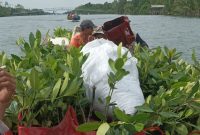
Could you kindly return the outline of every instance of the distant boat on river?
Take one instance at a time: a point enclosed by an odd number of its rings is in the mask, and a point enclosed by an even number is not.
[[[80,16],[78,14],[71,12],[69,12],[67,16],[67,19],[73,21],[80,21]]]

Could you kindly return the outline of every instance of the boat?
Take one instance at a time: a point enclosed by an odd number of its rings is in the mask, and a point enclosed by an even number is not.
[[[67,19],[73,21],[80,21],[80,16],[78,14],[71,12],[69,12],[67,16]]]

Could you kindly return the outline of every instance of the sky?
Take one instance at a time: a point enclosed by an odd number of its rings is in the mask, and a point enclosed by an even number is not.
[[[94,3],[100,3],[109,2],[113,2],[113,0],[0,0],[1,1],[5,2],[6,1],[13,6],[19,4],[23,5],[26,8],[41,8],[39,9],[58,7],[56,8],[60,7],[73,8],[78,6],[81,5],[85,4],[89,2]]]

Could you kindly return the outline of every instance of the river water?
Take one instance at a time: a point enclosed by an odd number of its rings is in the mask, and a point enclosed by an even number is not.
[[[178,52],[183,52],[183,58],[190,62],[191,60],[192,49],[195,49],[198,59],[200,59],[200,18],[173,17],[171,16],[157,16],[147,15],[149,16],[142,15],[134,16],[130,15],[128,16],[131,21],[131,27],[133,31],[139,33],[142,38],[148,43],[150,48],[153,48],[159,46],[166,46],[170,48],[177,48]],[[69,29],[74,29],[72,28],[80,23],[78,22],[72,22],[67,20],[65,15],[47,15],[45,16],[28,16],[6,17],[0,17],[0,51],[4,51],[9,54],[20,54],[19,48],[16,44],[16,40],[20,37],[24,37],[27,41],[30,31],[31,32],[35,33],[38,28],[44,36],[49,29],[51,34],[53,33],[53,29],[59,26]],[[120,16],[121,15],[81,15],[81,19],[90,19],[97,25],[101,25],[105,22]]]

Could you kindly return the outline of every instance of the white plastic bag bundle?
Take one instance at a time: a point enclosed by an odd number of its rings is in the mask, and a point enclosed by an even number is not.
[[[50,38],[50,40],[54,45],[58,45],[62,46],[63,45],[64,46],[69,45],[69,39],[68,39],[65,37],[57,37],[53,38]]]
[[[92,101],[93,90],[94,86],[96,87],[95,92],[94,109],[103,113],[105,113],[105,98],[109,95],[108,74],[112,71],[110,67],[108,62],[109,58],[116,60],[117,58],[117,44],[116,46],[113,42],[103,39],[97,39],[93,41],[88,43],[82,48],[82,52],[85,54],[89,53],[89,56],[85,63],[83,64],[82,68],[83,74],[84,84],[87,89],[86,94],[90,101]],[[127,71],[129,71],[129,74],[122,78],[116,85],[116,90],[115,88],[112,96],[111,101],[111,102],[115,102],[117,107],[118,107],[122,110],[124,110],[126,114],[134,114],[136,111],[135,106],[139,106],[143,104],[144,102],[144,98],[140,85],[138,77],[138,71],[136,66],[137,62],[137,59],[133,57],[129,52],[128,54],[128,59],[123,68]],[[112,108],[110,106],[108,115],[112,117],[113,116],[112,112]],[[129,50],[123,47],[122,48],[122,54],[123,54]],[[99,102],[99,98],[104,102],[103,104]]]

